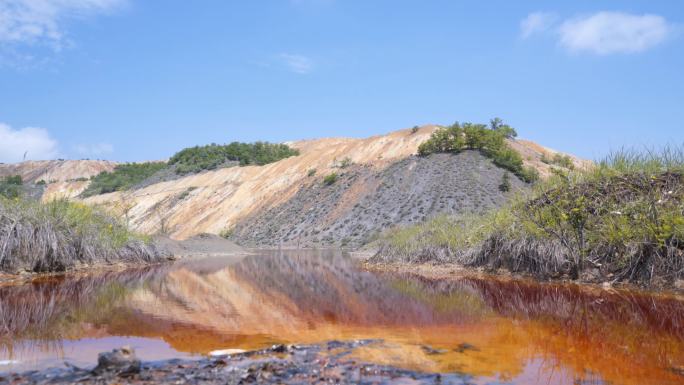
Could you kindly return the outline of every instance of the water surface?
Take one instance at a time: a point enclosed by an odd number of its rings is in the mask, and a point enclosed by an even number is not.
[[[94,365],[98,352],[130,344],[145,361],[177,357],[200,357],[215,349],[255,349],[278,343],[314,343],[335,339],[383,338],[384,343],[357,349],[353,355],[358,359],[425,371],[458,372],[472,374],[474,383],[557,384],[684,384],[684,302],[676,298],[625,291],[609,291],[566,285],[475,278],[429,279],[407,275],[371,273],[357,269],[354,262],[340,253],[284,251],[236,259],[209,259],[86,277],[56,277],[25,285],[0,287],[0,362],[0,372],[59,366],[65,360],[77,365]]]

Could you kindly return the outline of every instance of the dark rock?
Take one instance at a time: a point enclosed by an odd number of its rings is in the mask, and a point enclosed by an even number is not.
[[[139,373],[141,369],[141,361],[137,358],[133,349],[129,347],[123,347],[110,352],[100,353],[98,356],[98,364],[92,372],[99,375],[101,374],[110,373],[123,376],[132,374]]]
[[[443,354],[446,353],[446,350],[440,349],[436,349],[426,345],[422,345],[421,348],[426,354],[431,355]]]
[[[462,353],[468,350],[476,351],[480,350],[475,347],[475,346],[468,343],[461,343],[453,350],[460,353]]]

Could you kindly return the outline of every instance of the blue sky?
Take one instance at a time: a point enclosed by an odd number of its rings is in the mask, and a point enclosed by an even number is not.
[[[520,136],[559,150],[594,159],[622,146],[653,146],[684,142],[684,4],[678,1],[588,1],[322,0],[200,0],[0,0],[0,161],[17,161],[28,151],[27,158],[97,158],[132,161],[166,158],[183,147],[214,142],[269,140],[278,141],[331,136],[365,137],[419,124],[461,121],[485,122],[496,115],[518,129]]]

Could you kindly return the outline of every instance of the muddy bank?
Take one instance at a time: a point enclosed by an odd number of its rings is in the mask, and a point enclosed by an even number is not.
[[[246,250],[233,242],[214,234],[203,233],[184,240],[175,240],[165,236],[158,236],[154,238],[154,243],[159,250],[175,259],[188,258],[214,257],[233,256],[246,254]]]
[[[174,360],[142,364],[135,356],[134,352],[128,348],[101,354],[96,367],[91,369],[73,367],[0,375],[0,384],[153,384],[246,384],[250,383],[269,384],[333,383],[340,384],[373,384],[396,383],[425,384],[469,384],[471,377],[460,373],[427,373],[368,363],[353,359],[354,349],[380,344],[380,340],[363,340],[347,342],[332,341],[318,345],[276,345],[267,349],[201,359],[196,361]],[[424,346],[433,354],[442,354],[439,350]],[[475,347],[460,347],[469,350]]]

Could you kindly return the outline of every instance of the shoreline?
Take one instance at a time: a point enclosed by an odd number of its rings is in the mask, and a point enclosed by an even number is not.
[[[352,357],[355,349],[384,343],[382,340],[365,340],[343,341],[333,340],[317,344],[303,345],[273,345],[271,348],[205,357],[198,360],[187,360],[175,359],[151,362],[142,362],[136,358],[133,349],[126,347],[99,354],[98,365],[91,369],[81,368],[68,364],[64,367],[18,373],[0,373],[0,385],[21,383],[26,384],[148,384],[152,383],[217,384],[234,384],[249,383],[272,384],[295,383],[329,383],[346,384],[400,382],[423,384],[445,384],[466,385],[473,377],[464,373],[430,373],[361,361]]]
[[[607,291],[623,290],[657,296],[673,297],[679,300],[684,300],[684,286],[680,287],[674,285],[670,287],[654,286],[641,286],[625,282],[607,282],[587,281],[579,279],[574,280],[567,277],[540,279],[531,274],[515,273],[502,269],[494,271],[483,267],[469,267],[453,264],[410,263],[402,262],[380,263],[372,263],[365,260],[359,264],[362,269],[370,272],[396,274],[406,274],[434,280],[469,278],[505,281],[518,281],[542,285],[573,285],[583,289]]]
[[[328,248],[274,249],[247,248],[222,252],[198,250],[194,244],[192,249],[185,247],[183,252],[165,256],[165,260],[151,263],[121,263],[86,265],[76,266],[65,271],[51,272],[26,272],[14,273],[0,272],[0,287],[20,285],[56,279],[76,277],[85,277],[90,275],[161,266],[208,258],[240,258],[252,255],[258,255],[260,251],[268,251],[281,250],[288,251],[307,250],[341,250],[357,263],[360,269],[371,272],[383,273],[408,274],[429,279],[448,279],[471,278],[501,280],[505,281],[516,280],[544,284],[575,285],[593,289],[608,290],[626,290],[653,295],[673,296],[684,301],[684,281],[680,280],[670,285],[643,286],[621,281],[615,282],[596,280],[572,279],[566,276],[555,278],[542,279],[528,273],[512,272],[502,268],[495,270],[484,267],[471,267],[455,264],[396,262],[368,262],[375,253],[367,250],[345,250]],[[180,244],[186,241],[175,241]]]

